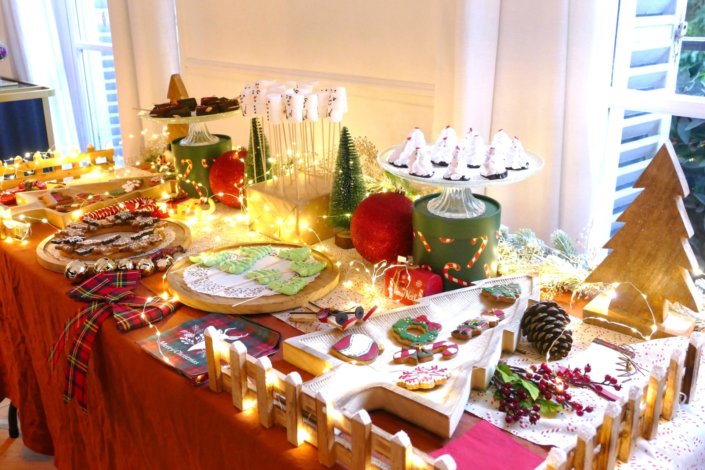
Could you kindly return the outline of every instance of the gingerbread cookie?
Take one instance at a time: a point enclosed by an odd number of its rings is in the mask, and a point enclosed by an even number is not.
[[[481,294],[484,297],[498,302],[513,303],[521,296],[521,287],[515,283],[509,283],[511,284],[492,286],[483,288]]]
[[[422,346],[418,348],[403,349],[395,353],[393,357],[393,360],[398,363],[408,362],[414,364],[429,361],[433,359],[434,354],[439,353],[443,359],[451,359],[457,355],[459,348],[455,343],[448,341],[440,341],[427,346]]]
[[[435,366],[424,367],[424,365],[402,373],[397,380],[397,385],[410,390],[427,389],[432,389],[439,385],[444,384],[450,377],[448,369]]]
[[[374,361],[383,350],[382,346],[368,336],[358,333],[353,333],[344,336],[332,346],[331,353],[339,358],[354,364],[368,364]]]
[[[442,328],[441,324],[429,321],[425,315],[421,315],[414,318],[408,317],[398,320],[392,327],[393,333],[398,342],[410,346],[417,346],[433,342],[437,337]]]

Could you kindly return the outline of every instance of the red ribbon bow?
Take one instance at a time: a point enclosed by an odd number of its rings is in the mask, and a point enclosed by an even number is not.
[[[165,301],[158,297],[150,299],[134,295],[131,289],[139,284],[141,276],[138,270],[99,273],[67,292],[70,297],[90,304],[68,320],[52,349],[49,359],[53,366],[56,364],[68,340],[72,341],[67,359],[66,382],[64,397],[67,402],[75,397],[80,407],[86,410],[86,385],[88,366],[94,341],[103,322],[111,316],[116,319],[118,331],[126,331],[143,326],[151,322],[156,322],[172,313],[179,304]]]

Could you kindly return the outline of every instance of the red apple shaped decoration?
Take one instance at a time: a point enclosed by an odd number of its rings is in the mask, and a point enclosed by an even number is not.
[[[240,147],[234,150],[228,151],[219,156],[214,162],[211,167],[209,177],[209,183],[215,197],[221,202],[231,207],[240,208],[244,200],[244,196],[243,189],[245,181],[245,160],[247,153],[246,149]]]
[[[360,203],[352,215],[350,228],[353,245],[363,258],[373,263],[386,260],[390,263],[394,263],[399,255],[405,256],[410,254],[412,250],[412,202],[405,195],[398,193],[377,193],[369,196]]]

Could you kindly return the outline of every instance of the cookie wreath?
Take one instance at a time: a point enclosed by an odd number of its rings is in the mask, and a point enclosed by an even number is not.
[[[442,328],[441,324],[429,321],[425,315],[421,315],[414,318],[406,317],[399,320],[393,324],[392,329],[394,335],[399,343],[411,346],[416,346],[430,343],[434,341],[437,337]]]

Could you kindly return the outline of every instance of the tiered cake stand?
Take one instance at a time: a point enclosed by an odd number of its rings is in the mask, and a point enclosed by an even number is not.
[[[386,171],[396,176],[412,182],[441,188],[441,192],[419,198],[414,202],[413,219],[414,240],[413,253],[415,264],[428,266],[443,277],[445,290],[467,286],[473,281],[495,276],[497,271],[497,261],[496,248],[501,220],[501,207],[497,200],[473,193],[473,189],[517,183],[537,173],[543,166],[543,160],[536,155],[528,154],[529,168],[520,171],[509,170],[506,178],[493,180],[483,177],[478,169],[471,169],[468,181],[453,181],[442,178],[448,167],[434,166],[434,175],[428,178],[410,175],[407,168],[396,167],[387,161],[397,146],[386,149],[378,154],[378,164]]]

